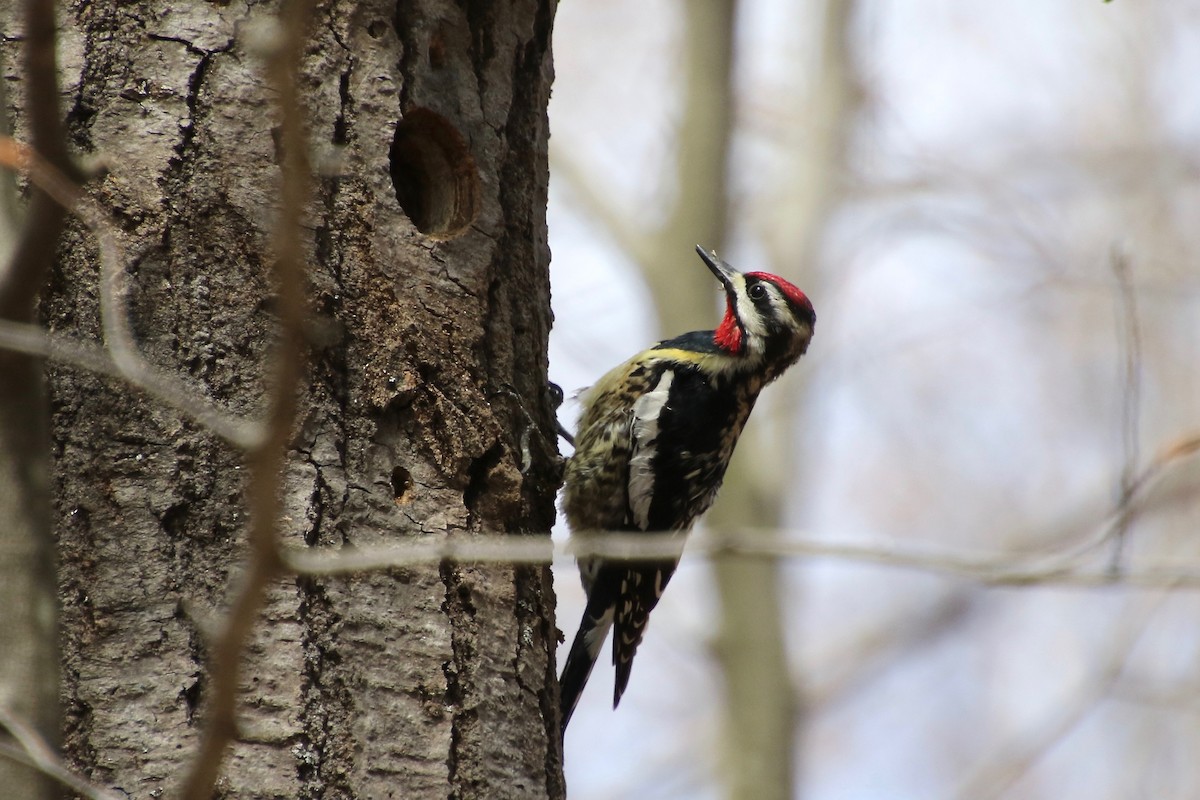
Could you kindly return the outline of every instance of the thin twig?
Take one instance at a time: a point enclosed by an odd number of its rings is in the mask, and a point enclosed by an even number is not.
[[[74,774],[57,755],[52,747],[30,726],[20,720],[6,708],[0,706],[0,727],[7,731],[17,744],[0,743],[0,756],[35,769],[89,800],[117,800],[117,796],[91,784],[81,777]]]
[[[51,0],[24,0],[24,18],[25,26],[23,82],[27,116],[33,147],[46,162],[62,173],[72,169],[66,148],[62,120],[58,106],[55,3]],[[34,301],[41,290],[55,254],[64,216],[63,208],[45,192],[34,187],[19,239],[8,262],[0,264],[0,318],[27,321],[32,319]]]
[[[295,416],[297,396],[304,373],[303,327],[306,310],[308,281],[303,249],[302,214],[309,195],[308,145],[304,123],[304,110],[298,94],[298,76],[313,0],[288,0],[279,11],[277,47],[267,55],[268,75],[278,94],[282,156],[281,205],[274,233],[274,276],[277,287],[280,334],[275,361],[276,366],[263,442],[248,453],[249,477],[247,490],[251,522],[249,534],[249,564],[224,626],[214,643],[211,670],[211,691],[207,723],[199,749],[181,792],[185,800],[210,800],[226,751],[237,734],[236,709],[243,654],[265,600],[267,587],[283,570],[278,544],[283,469]]]
[[[34,324],[0,320],[0,348],[46,358],[56,363],[72,366],[127,383],[161,401],[214,434],[239,447],[245,448],[261,438],[256,423],[221,410],[196,392],[182,393],[184,387],[177,378],[150,365],[139,375],[133,376],[118,367],[108,350],[95,344],[54,333]]]
[[[52,532],[49,417],[43,365],[27,354],[0,351],[0,547],[7,555],[0,569],[0,645],[6,652],[0,660],[0,679],[6,699],[30,726],[25,742],[30,749],[35,729],[38,743],[57,742],[61,726],[59,687],[60,663],[58,624],[56,544]],[[25,119],[34,147],[61,170],[70,170],[59,103],[54,0],[23,0],[24,31],[22,81]],[[36,317],[36,303],[55,257],[64,219],[63,209],[44,192],[34,187],[14,246],[0,248],[0,319],[29,323]],[[32,799],[52,797],[54,789],[42,773],[4,765],[0,770],[0,793]]]
[[[617,551],[619,544],[612,541],[616,536],[625,539],[619,552],[627,559],[639,554],[650,560],[649,550],[658,549],[662,536],[637,542],[632,536],[619,534],[609,535],[598,534],[592,546],[585,546],[568,551],[564,545],[556,546],[545,537],[498,534],[466,537],[409,538],[390,544],[339,549],[320,547],[295,548],[284,547],[281,554],[285,569],[296,574],[316,577],[354,574],[422,564],[437,564],[442,562],[547,564],[556,561],[564,561],[572,554],[587,555],[609,543],[608,551]],[[674,544],[674,552],[678,552],[678,544]]]
[[[1140,459],[1141,379],[1142,345],[1136,292],[1132,282],[1131,269],[1127,254],[1122,249],[1114,249],[1112,256],[1112,269],[1117,282],[1118,313],[1121,332],[1117,343],[1122,352],[1120,371],[1121,397],[1122,467],[1119,490],[1120,494],[1119,507],[1130,510],[1132,495],[1136,487],[1138,463]],[[1119,568],[1132,519],[1129,514],[1121,514],[1112,534],[1113,545],[1110,568],[1115,571]]]
[[[118,379],[122,376],[105,350],[99,346],[54,334],[35,324],[0,320],[0,348],[47,359]]]

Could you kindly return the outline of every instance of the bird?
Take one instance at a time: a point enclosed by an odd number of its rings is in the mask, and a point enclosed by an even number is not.
[[[800,289],[779,276],[763,272],[740,272],[698,244],[695,251],[723,287],[726,302],[723,318],[714,330],[689,332],[658,343],[613,368],[579,396],[581,411],[573,453],[565,464],[562,506],[575,542],[605,532],[674,534],[681,542],[696,521],[713,503],[740,435],[761,390],[777,378],[807,351],[817,321],[812,303]],[[582,554],[577,561],[587,602],[560,677],[560,716],[563,735],[611,628],[615,678],[612,707],[617,707],[630,679],[632,663],[652,612],[678,565],[678,557],[636,561]]]

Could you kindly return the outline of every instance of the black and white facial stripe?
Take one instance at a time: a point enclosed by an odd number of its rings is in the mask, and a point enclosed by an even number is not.
[[[735,276],[734,280],[743,284],[736,293],[737,301],[735,313],[746,336],[744,343],[748,355],[760,355],[771,341],[781,336],[791,337],[797,326],[797,322],[813,325],[811,311],[795,303],[769,278],[756,273]]]

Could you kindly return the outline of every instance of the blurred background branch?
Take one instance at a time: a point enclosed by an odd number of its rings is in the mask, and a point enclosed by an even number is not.
[[[0,349],[0,521],[0,608],[0,643],[0,706],[25,724],[53,750],[60,740],[58,615],[56,555],[51,530],[48,410],[42,360],[24,353]],[[15,239],[0,241],[0,320],[26,324],[35,318],[36,302],[54,258],[65,212],[51,196],[34,187],[22,219],[5,219],[0,232]],[[56,52],[55,4],[50,0],[24,0],[22,64],[25,108],[33,149],[57,169],[71,175],[60,109]],[[57,788],[44,772],[9,759],[0,759],[0,786],[14,797],[47,798],[57,796]],[[5,107],[0,132],[6,135],[11,129]],[[10,216],[18,213],[12,204],[4,203],[0,210]],[[4,197],[11,198],[11,178],[5,177]]]
[[[53,780],[87,800],[114,800],[117,796],[95,786],[73,773],[62,760],[56,750],[22,720],[5,708],[0,707],[0,727],[11,736],[15,744],[0,743],[0,759],[25,766],[37,771],[41,776]]]

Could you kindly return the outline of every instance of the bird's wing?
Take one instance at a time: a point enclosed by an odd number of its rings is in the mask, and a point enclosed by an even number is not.
[[[661,432],[660,423],[664,412],[668,411],[671,389],[676,379],[675,371],[669,368],[662,371],[652,388],[634,401],[631,424],[631,455],[629,461],[628,489],[629,519],[631,526],[641,531],[661,529],[661,521],[655,526],[652,512],[659,466],[655,464]],[[613,661],[616,667],[616,679],[614,687],[614,707],[618,702],[628,682],[633,658],[642,639],[650,612],[657,603],[676,566],[678,558],[661,561],[645,562],[621,567],[619,577],[613,577],[620,581],[615,618],[616,628],[613,639]]]
[[[628,523],[638,530],[645,531],[650,529],[650,512],[655,490],[655,477],[654,460],[656,455],[659,431],[659,419],[667,404],[675,374],[673,370],[665,369],[651,389],[637,398],[633,404],[630,422],[630,451],[627,483]]]

